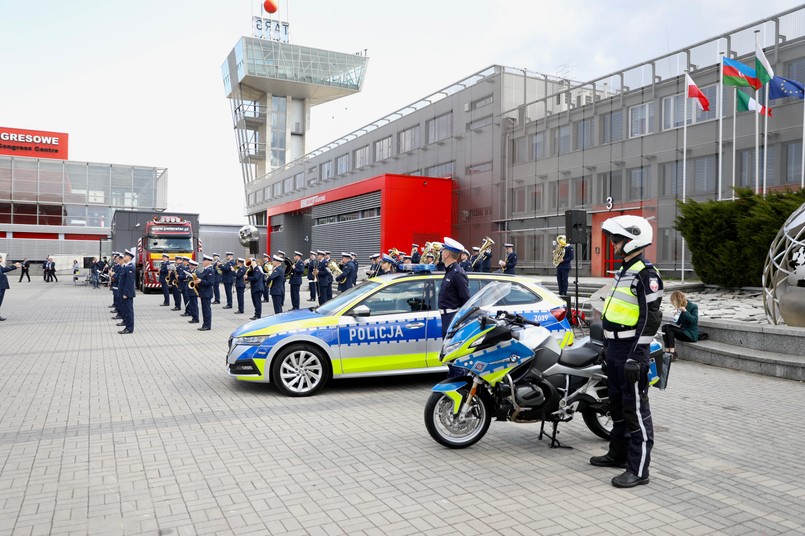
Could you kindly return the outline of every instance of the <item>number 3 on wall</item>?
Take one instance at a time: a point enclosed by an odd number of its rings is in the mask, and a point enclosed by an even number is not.
[[[608,210],[612,210],[613,206],[613,201],[612,197],[607,197],[606,200],[606,206]]]

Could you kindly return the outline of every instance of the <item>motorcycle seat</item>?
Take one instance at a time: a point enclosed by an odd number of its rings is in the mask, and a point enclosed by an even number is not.
[[[558,362],[562,365],[575,368],[582,368],[591,365],[595,362],[599,355],[600,348],[588,343],[588,344],[578,348],[564,349]]]

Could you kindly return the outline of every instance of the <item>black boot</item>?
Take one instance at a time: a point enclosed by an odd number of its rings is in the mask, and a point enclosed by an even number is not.
[[[627,468],[627,460],[625,456],[618,456],[609,451],[605,455],[590,457],[590,464],[599,467],[606,467]]]
[[[641,477],[635,475],[628,471],[627,471],[613,478],[611,482],[614,487],[621,488],[631,488],[640,485],[647,484],[649,483],[649,479],[648,475]]]

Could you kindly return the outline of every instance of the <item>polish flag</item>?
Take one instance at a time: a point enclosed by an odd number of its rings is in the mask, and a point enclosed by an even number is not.
[[[687,98],[697,98],[699,107],[703,111],[709,111],[709,101],[705,95],[701,91],[688,74],[689,73],[685,73],[686,84],[687,88]]]

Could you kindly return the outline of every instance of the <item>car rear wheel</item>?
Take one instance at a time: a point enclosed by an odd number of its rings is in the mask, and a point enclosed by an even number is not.
[[[272,381],[284,395],[295,397],[312,396],[322,389],[329,379],[331,374],[329,361],[320,349],[310,345],[302,344],[295,344],[282,349],[272,361]]]

